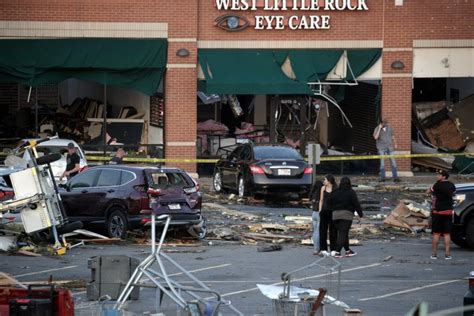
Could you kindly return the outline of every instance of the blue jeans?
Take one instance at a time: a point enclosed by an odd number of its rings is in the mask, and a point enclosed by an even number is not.
[[[393,179],[394,179],[398,178],[397,171],[397,167],[395,158],[390,158],[389,157],[391,166],[392,174]],[[385,165],[384,160],[382,157],[380,160],[380,179],[385,179],[386,176],[385,171]],[[394,151],[390,148],[384,148],[382,149],[378,149],[378,154],[381,156],[394,154]]]
[[[320,245],[320,236],[319,232],[320,218],[319,212],[315,211],[313,211],[312,214],[312,218],[313,232],[312,237],[314,248],[315,251],[319,251]]]

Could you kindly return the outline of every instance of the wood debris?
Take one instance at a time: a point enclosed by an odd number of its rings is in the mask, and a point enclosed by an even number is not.
[[[405,204],[406,202],[402,201],[395,208],[388,217],[384,220],[384,224],[396,227],[405,228],[415,232],[422,228],[428,227],[428,221],[427,217],[424,217],[425,214],[430,215],[426,210],[422,211],[418,210],[414,211],[410,210],[415,208],[412,204],[411,209]]]
[[[289,221],[293,222],[297,224],[311,224],[312,222],[312,217],[310,216],[285,216],[285,221]]]
[[[276,230],[285,232],[289,230],[289,227],[279,224],[263,223],[265,224],[254,224],[249,226],[250,231],[253,232],[260,232],[264,230]]]

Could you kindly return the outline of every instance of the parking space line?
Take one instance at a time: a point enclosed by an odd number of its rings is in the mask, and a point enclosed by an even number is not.
[[[76,266],[70,266],[59,268],[45,270],[34,272],[23,274],[17,275],[12,276],[16,278],[17,278],[21,277],[35,275],[50,272],[55,272],[57,271],[70,269],[78,267],[78,266],[74,265]]]
[[[341,273],[354,271],[369,268],[376,267],[382,265],[382,263],[373,263],[373,264],[352,268],[341,270]],[[226,293],[221,295],[221,297],[225,297],[243,293],[251,292],[257,290],[258,290],[257,286],[249,289],[232,292]],[[326,274],[321,274],[312,276],[295,279],[292,281],[294,282],[312,279],[328,276],[327,272]],[[285,283],[283,282],[279,282],[275,283],[270,285],[281,285]],[[328,274],[335,274],[338,272],[336,271],[334,272]]]
[[[233,264],[228,263],[226,264],[224,264],[213,266],[202,268],[197,269],[188,271],[188,272],[192,273],[204,271],[214,269],[230,266]],[[82,291],[78,292],[74,292],[73,295],[80,295],[86,293],[86,291]],[[184,272],[180,272],[178,273],[171,274],[168,276],[176,276],[184,274],[182,273]],[[143,281],[141,282],[149,280],[148,278],[145,278],[141,280]]]
[[[390,293],[383,295],[372,297],[358,299],[358,301],[367,301],[379,299],[397,295],[408,293],[421,290],[428,288],[434,287],[451,283],[462,281],[465,281],[462,279],[456,279],[454,280],[444,281],[439,283],[431,284],[406,290]]]

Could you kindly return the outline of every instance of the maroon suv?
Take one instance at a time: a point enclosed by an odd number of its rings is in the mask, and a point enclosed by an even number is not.
[[[105,226],[110,237],[126,238],[128,230],[150,227],[151,207],[156,203],[155,199],[160,199],[160,203],[168,206],[163,213],[171,215],[171,225],[180,226],[187,229],[192,236],[201,239],[205,237],[206,231],[206,222],[201,214],[202,196],[199,189],[199,184],[195,181],[185,172],[176,168],[166,168],[147,166],[125,165],[112,165],[92,167],[70,179],[67,184],[62,187],[60,192],[66,212],[71,221],[82,221],[85,226],[91,226],[95,224]]]

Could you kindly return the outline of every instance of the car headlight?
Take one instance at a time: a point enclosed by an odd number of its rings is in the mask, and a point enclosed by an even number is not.
[[[456,207],[460,205],[465,201],[466,197],[466,195],[464,194],[456,194],[454,198],[454,207]]]

